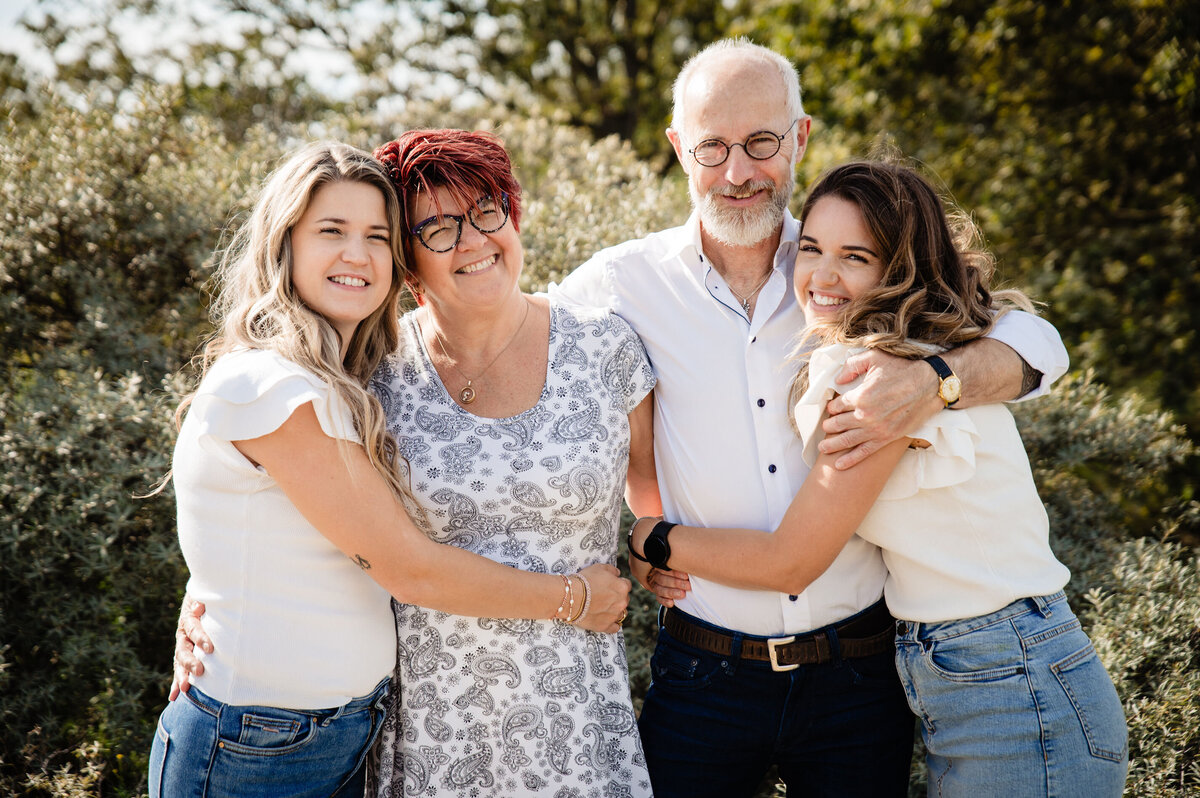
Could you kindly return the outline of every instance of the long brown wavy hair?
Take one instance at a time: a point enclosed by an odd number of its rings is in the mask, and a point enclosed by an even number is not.
[[[408,502],[409,493],[397,470],[397,450],[380,403],[364,386],[385,357],[397,349],[399,300],[408,272],[400,245],[400,202],[385,169],[365,151],[337,142],[320,142],[307,145],[294,153],[269,176],[247,220],[235,231],[228,246],[220,253],[216,277],[218,293],[211,312],[217,331],[204,348],[200,369],[201,379],[218,357],[240,348],[271,350],[312,372],[328,384],[349,409],[372,466],[384,477],[396,498]],[[384,198],[392,257],[392,282],[384,302],[357,326],[343,359],[339,334],[322,315],[306,306],[293,284],[292,231],[320,187],[341,181],[362,183],[377,188]],[[177,425],[195,393],[184,399],[176,413]]]
[[[1002,314],[1015,307],[1031,312],[1034,306],[1024,294],[1015,290],[992,291],[990,284],[996,261],[982,246],[980,231],[970,218],[950,202],[943,203],[934,187],[914,169],[892,163],[865,161],[840,165],[823,174],[809,191],[801,212],[802,225],[818,201],[831,195],[856,205],[880,255],[882,275],[878,284],[857,297],[832,321],[810,324],[791,356],[802,364],[790,388],[789,406],[793,406],[808,386],[807,354],[815,346],[837,342],[857,347],[877,349],[902,357],[918,358],[983,337]]]

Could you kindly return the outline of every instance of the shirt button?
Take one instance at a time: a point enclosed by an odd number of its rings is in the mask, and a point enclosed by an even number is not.
[[[794,594],[790,594],[788,599],[792,602],[796,602],[798,599],[798,595]]]
[[[757,406],[761,408],[765,406],[765,400],[761,398],[757,400]]]
[[[774,464],[770,464],[767,469],[769,473],[774,474],[777,470],[777,466]]]
[[[751,342],[752,343],[756,342],[757,341],[757,337],[755,336],[756,337],[752,337]]]

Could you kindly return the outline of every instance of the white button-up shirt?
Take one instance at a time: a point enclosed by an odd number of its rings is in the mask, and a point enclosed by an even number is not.
[[[807,474],[800,442],[790,426],[785,398],[796,367],[786,361],[805,320],[791,288],[800,224],[788,213],[770,277],[759,293],[753,318],[747,316],[725,282],[703,254],[698,216],[694,213],[687,224],[600,251],[549,292],[565,301],[613,308],[642,338],[657,376],[654,429],[657,475],[666,519],[690,525],[774,530]],[[840,621],[870,606],[881,597],[886,574],[879,548],[854,535],[827,571],[799,595],[734,588],[692,576],[690,593],[675,604],[685,612],[722,627],[757,635],[795,634]],[[1054,326],[1029,314],[1013,312],[1003,317],[991,336],[1007,343],[1045,376],[1036,396],[1067,370],[1067,353]]]

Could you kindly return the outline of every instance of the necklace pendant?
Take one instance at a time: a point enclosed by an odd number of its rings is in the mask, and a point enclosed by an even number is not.
[[[468,384],[461,390],[459,395],[460,401],[464,404],[471,404],[476,399],[476,392],[473,388],[469,380]]]
[[[744,310],[748,315],[750,312],[750,308],[751,302],[750,297],[746,299],[742,300],[741,304]]]

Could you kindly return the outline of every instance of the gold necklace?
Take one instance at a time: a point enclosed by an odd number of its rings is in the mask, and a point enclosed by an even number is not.
[[[459,399],[462,404],[471,404],[477,398],[477,392],[473,387],[473,379],[463,373],[455,360],[451,357],[436,325],[433,329],[435,336],[444,355],[458,374],[468,383],[459,393]],[[491,367],[498,359],[512,344],[521,331],[530,313],[530,303],[526,298],[525,303],[525,313],[520,324],[508,341],[492,359],[484,369],[477,374],[476,378],[482,378]]]
[[[733,289],[731,284],[727,279],[727,286],[730,291],[739,302],[745,313],[750,314],[750,306],[753,299],[769,279],[773,271],[773,268],[769,268],[761,281],[743,298]]]

